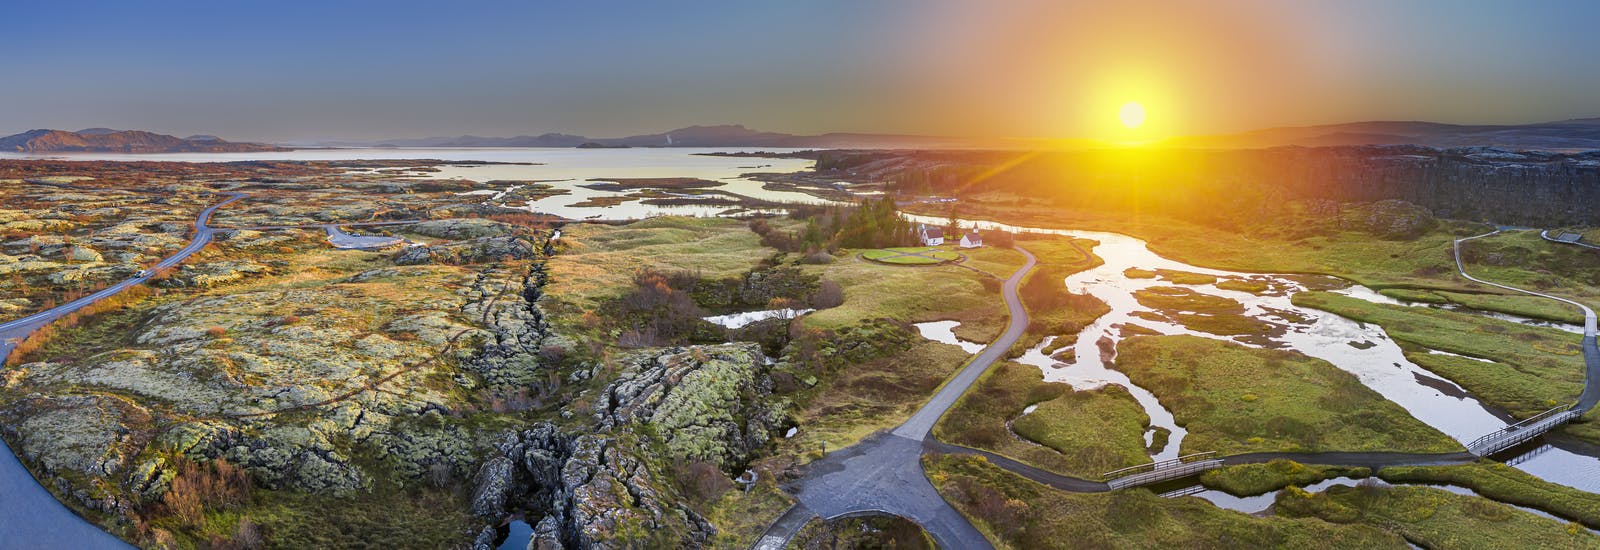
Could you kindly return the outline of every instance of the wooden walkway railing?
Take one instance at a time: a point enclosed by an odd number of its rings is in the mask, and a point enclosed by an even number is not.
[[[1154,462],[1107,472],[1101,476],[1112,490],[1149,484],[1173,479],[1177,479],[1222,466],[1222,460],[1215,458],[1215,452],[1203,452],[1184,456],[1164,461]]]
[[[1476,456],[1484,457],[1531,440],[1554,428],[1580,416],[1583,412],[1563,406],[1554,408],[1479,438],[1466,446],[1467,450]]]

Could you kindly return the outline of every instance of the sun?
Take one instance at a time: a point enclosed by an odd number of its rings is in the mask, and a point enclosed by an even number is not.
[[[1142,125],[1146,118],[1146,113],[1143,107],[1137,102],[1133,101],[1129,101],[1122,106],[1119,113],[1120,119],[1124,126],[1130,129],[1134,129]]]

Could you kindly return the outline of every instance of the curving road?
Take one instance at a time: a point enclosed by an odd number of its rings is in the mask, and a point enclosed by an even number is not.
[[[1597,317],[1595,311],[1585,304],[1569,299],[1492,282],[1476,278],[1465,271],[1460,251],[1461,243],[1502,233],[1502,228],[1488,233],[1454,240],[1453,246],[1454,255],[1459,274],[1469,280],[1494,287],[1551,299],[1572,305],[1581,309],[1585,315],[1584,332],[1582,339],[1582,347],[1586,365],[1585,387],[1574,407],[1577,411],[1587,412],[1600,402],[1600,345],[1597,345]]]
[[[6,444],[0,439],[0,548],[29,548],[118,549],[131,548],[127,544],[78,516],[44,488],[19,461]],[[147,280],[150,274],[127,279],[107,288],[52,309],[0,324],[0,363],[8,356],[18,341],[50,322]],[[174,267],[211,242],[215,229],[207,224],[215,210],[246,196],[234,193],[228,199],[204,209],[197,217],[195,223],[196,232],[190,243],[146,272]]]
[[[809,464],[807,474],[790,488],[800,502],[771,526],[756,544],[756,549],[782,548],[812,516],[834,518],[876,513],[897,515],[915,521],[943,548],[968,549],[993,548],[986,538],[939,495],[922,470],[921,456],[933,425],[982,374],[1006,353],[1025,331],[1029,319],[1017,291],[1024,276],[1036,265],[1036,257],[1019,247],[1027,261],[1003,283],[1002,291],[1010,316],[1006,330],[961,370],[907,421],[888,433],[880,433]]]

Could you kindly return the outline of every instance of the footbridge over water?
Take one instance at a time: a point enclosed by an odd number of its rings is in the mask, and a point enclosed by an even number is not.
[[[1477,456],[1484,457],[1529,441],[1557,427],[1582,415],[1583,411],[1575,407],[1563,407],[1554,408],[1491,433],[1475,440],[1466,446],[1468,451]]]
[[[1134,466],[1104,473],[1102,477],[1112,490],[1151,484],[1174,479],[1178,479],[1223,466],[1223,460],[1216,458],[1214,452],[1205,452],[1183,456],[1173,459]]]

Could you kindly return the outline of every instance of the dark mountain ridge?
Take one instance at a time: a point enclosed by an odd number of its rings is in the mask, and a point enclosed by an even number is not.
[[[1412,144],[1444,148],[1467,147],[1493,147],[1522,150],[1579,150],[1600,149],[1600,118],[1580,118],[1566,120],[1524,124],[1496,125],[1463,125],[1416,121],[1372,121],[1310,126],[1270,128],[1234,134],[1174,138],[1165,143],[1172,146],[1204,148],[1259,148],[1293,145],[1306,146]]]
[[[200,152],[240,152],[285,151],[289,149],[267,144],[229,142],[210,136],[196,136],[192,138],[184,138],[144,131],[122,131],[103,128],[92,128],[77,132],[45,129],[38,129],[0,138],[0,151],[39,153],[76,152],[165,153]]]
[[[765,147],[788,148],[844,148],[969,147],[978,144],[977,140],[949,137],[864,133],[829,133],[817,135],[800,135],[754,130],[741,125],[696,125],[663,132],[615,138],[598,138],[559,133],[505,137],[486,137],[470,135],[372,141],[345,141],[316,143],[323,146],[363,147],[575,147],[586,144],[607,147]]]

